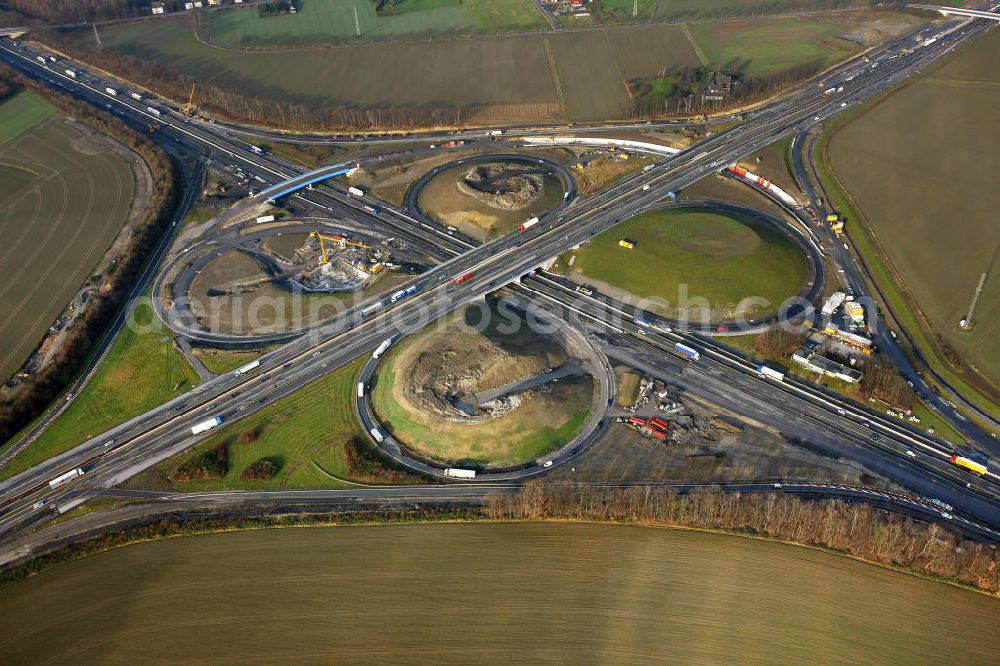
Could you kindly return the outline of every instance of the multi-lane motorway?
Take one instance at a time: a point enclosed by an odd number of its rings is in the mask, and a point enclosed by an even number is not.
[[[868,55],[870,62],[857,58],[748,115],[746,120],[593,196],[577,200],[529,230],[479,246],[388,207],[376,216],[332,187],[321,186],[295,195],[307,204],[394,229],[429,246],[444,261],[412,281],[419,291],[407,299],[372,310],[375,301],[364,302],[262,358],[261,368],[248,376],[222,376],[69,452],[0,483],[0,533],[8,533],[47,516],[39,502],[53,504],[86,487],[112,485],[192,444],[191,425],[216,414],[227,421],[252,412],[323,374],[368,352],[385,339],[397,340],[450,311],[529,274],[544,261],[656,203],[669,192],[683,188],[790,133],[794,133],[900,81],[929,64],[959,42],[987,29],[974,23],[952,21],[928,29],[941,37],[936,43],[914,49],[914,35],[902,36]],[[640,331],[628,318],[609,331],[642,353],[676,366],[671,345],[681,338],[703,350],[702,360],[683,368],[693,384],[711,379],[725,395],[754,396],[774,418],[801,425],[813,437],[825,431],[843,439],[858,458],[893,462],[879,469],[892,478],[920,477],[926,487],[961,509],[969,519],[990,525],[1000,524],[997,476],[972,477],[942,461],[948,446],[906,426],[880,418],[863,407],[833,398],[807,383],[773,386],[751,375],[744,359],[689,333]],[[160,105],[163,133],[226,157],[269,184],[294,177],[301,170],[273,156],[260,155],[208,125],[190,121]],[[0,56],[17,68],[97,104],[108,105],[127,120],[144,125],[152,118],[144,104],[103,93],[104,83],[80,66],[77,80],[38,65],[25,47],[2,41]],[[543,275],[525,280],[523,288],[536,298],[585,313],[587,317],[608,319],[607,307],[544,283]],[[76,466],[85,469],[85,476],[52,490],[46,481]],[[475,277],[459,285],[450,278],[467,273]],[[833,96],[822,94],[830,86],[843,89]]]

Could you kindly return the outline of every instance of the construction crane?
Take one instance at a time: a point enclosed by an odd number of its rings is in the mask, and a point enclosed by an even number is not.
[[[185,116],[190,116],[195,108],[193,101],[195,91],[196,83],[192,83],[188,102],[183,108],[183,112]]]
[[[328,261],[324,240],[334,241],[343,247],[350,246],[366,249],[370,249],[370,247],[362,244],[351,241],[341,236],[324,236],[316,232],[310,232],[310,236],[319,239],[321,252],[322,264],[326,264]]]

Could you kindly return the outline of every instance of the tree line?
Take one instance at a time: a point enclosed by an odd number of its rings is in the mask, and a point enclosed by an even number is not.
[[[0,65],[0,85],[16,90],[29,89],[44,97],[64,112],[89,125],[99,132],[114,138],[139,156],[148,166],[152,175],[152,190],[148,205],[119,258],[107,270],[101,279],[101,284],[66,332],[60,348],[51,360],[32,377],[9,389],[0,405],[0,441],[7,441],[38,415],[69,383],[84,366],[89,355],[129,293],[163,233],[170,224],[177,205],[180,187],[176,166],[170,157],[148,138],[128,127],[112,114],[97,110],[85,103],[49,89],[16,73],[5,65]]]
[[[516,495],[490,495],[486,509],[488,517],[498,520],[564,519],[650,525],[678,526],[747,533],[807,545],[834,549],[868,561],[950,579],[994,593],[1000,592],[1000,555],[994,545],[968,539],[935,523],[927,523],[860,503],[831,499],[809,500],[782,493],[735,493],[707,490],[680,495],[668,489],[645,486],[621,489],[583,487],[547,486],[532,480]]]

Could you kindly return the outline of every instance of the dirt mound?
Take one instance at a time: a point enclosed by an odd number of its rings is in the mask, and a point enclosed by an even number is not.
[[[520,210],[537,201],[544,192],[544,177],[510,165],[491,164],[472,167],[457,184],[458,190],[462,193],[472,197],[493,208],[505,210]]]
[[[409,359],[401,359],[399,367],[404,377],[406,393],[412,407],[452,420],[466,423],[491,420],[507,414],[523,404],[526,395],[516,394],[479,404],[477,394],[547,372],[559,367],[567,361],[569,355],[556,339],[526,334],[519,344],[500,343],[454,323],[431,336],[421,350]]]

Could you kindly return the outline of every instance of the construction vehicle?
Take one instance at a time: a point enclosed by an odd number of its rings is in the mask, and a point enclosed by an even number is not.
[[[186,116],[191,116],[195,108],[193,101],[195,90],[196,84],[192,83],[188,101],[183,108],[183,114]]]
[[[328,263],[328,257],[325,247],[324,240],[333,241],[341,245],[342,249],[348,246],[357,247],[363,249],[370,249],[370,247],[362,244],[351,241],[341,236],[324,236],[316,232],[310,232],[310,236],[319,239],[321,254],[322,264]]]

